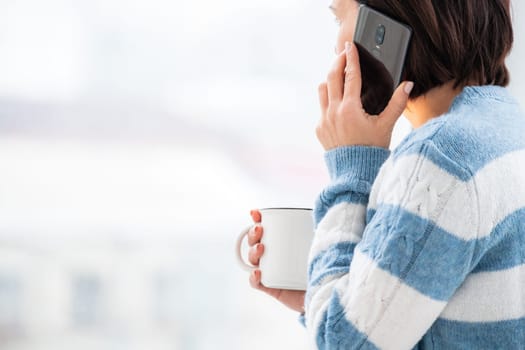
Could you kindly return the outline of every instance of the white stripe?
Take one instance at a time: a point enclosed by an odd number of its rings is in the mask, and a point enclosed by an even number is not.
[[[394,167],[381,185],[378,195],[378,202],[389,205],[401,206],[406,210],[427,219],[431,217],[440,200],[440,197],[459,181],[458,179],[421,155],[410,155],[397,160]]]
[[[306,296],[305,303],[309,304],[310,302],[310,296],[311,296],[315,295],[318,291],[320,289],[326,284],[330,283],[334,280],[342,278],[343,276],[348,274],[347,270],[346,272],[343,273],[329,274],[323,277],[319,282],[314,285],[309,285],[308,288],[308,293],[306,293]]]
[[[476,234],[475,230],[477,219],[473,217],[473,207],[471,203],[475,203],[475,195],[471,184],[463,182],[421,155],[410,155],[396,160],[394,167],[381,185],[378,196],[378,202],[387,205],[400,206],[407,211],[428,220],[434,220],[441,212],[439,225],[444,229],[459,236],[462,240],[474,238]],[[459,224],[466,222],[463,228]]]
[[[334,280],[324,285],[314,292],[311,298],[309,303],[305,305],[306,326],[310,331],[312,336],[316,336],[318,332],[320,325],[324,318],[324,314],[328,307],[330,303],[335,284],[340,280],[347,281],[348,276],[347,275],[338,280]]]
[[[375,262],[356,249],[348,277],[349,285],[338,284],[337,288],[344,306],[347,320],[353,324],[358,330],[368,335],[370,341],[382,349],[407,349],[412,348],[431,326],[446,304],[423,295],[416,290],[402,283],[398,278],[379,268]]]
[[[323,219],[319,222],[310,251],[309,263],[322,252],[334,245],[338,243],[345,242],[358,243],[361,239],[365,227],[366,209],[364,205],[349,203],[339,203],[328,210]]]
[[[517,210],[525,207],[525,150],[510,153],[490,163],[484,168],[478,172],[474,179],[479,194],[480,212],[480,237],[486,236],[490,234],[495,226],[509,215]]]
[[[419,155],[411,155],[399,158],[385,165],[380,171],[381,178],[376,179],[377,187],[374,183],[374,193],[370,194],[374,200],[369,203],[369,209],[377,209],[377,204],[385,203],[386,204],[393,203],[397,205],[400,203],[410,184],[410,179],[413,174],[416,163],[422,157]]]
[[[392,171],[394,164],[392,155],[390,156],[381,167],[372,187],[371,192],[369,198],[368,209],[375,209],[377,204],[378,196],[381,188],[381,184],[386,176]]]
[[[470,275],[449,302],[441,317],[451,320],[469,322],[495,322],[505,320],[517,319],[525,317],[525,264],[511,269],[499,271],[478,273]]]
[[[377,203],[398,206],[425,219],[436,221],[436,214],[440,215],[437,224],[446,231],[464,240],[469,240],[488,236],[499,222],[517,210],[525,207],[525,182],[522,177],[525,172],[525,149],[507,154],[493,161],[483,168],[469,182],[463,182],[420,155],[412,155],[400,158],[395,162],[395,166],[378,186]],[[442,212],[437,209],[444,205]],[[419,177],[413,173],[416,169]],[[480,206],[478,211],[478,202]]]

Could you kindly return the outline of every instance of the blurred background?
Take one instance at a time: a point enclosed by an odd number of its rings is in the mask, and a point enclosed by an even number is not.
[[[296,314],[248,286],[248,276],[234,263],[233,246],[238,232],[250,223],[249,209],[276,206],[310,207],[328,179],[314,131],[319,115],[317,88],[332,64],[337,27],[328,8],[330,0],[175,1],[159,0],[1,0],[0,5],[0,348],[9,350],[86,349],[305,349],[307,338]],[[509,61],[512,77],[511,91],[525,102],[525,43],[523,21],[515,20],[516,44]],[[514,1],[514,19],[525,15],[525,3]],[[396,130],[395,143],[408,131],[407,123],[401,120]]]

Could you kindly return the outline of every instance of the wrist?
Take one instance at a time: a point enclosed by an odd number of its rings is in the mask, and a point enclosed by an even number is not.
[[[350,176],[355,179],[372,183],[375,179],[380,168],[390,154],[389,150],[385,148],[373,146],[341,146],[325,152],[325,160],[331,179],[334,180],[342,176]]]

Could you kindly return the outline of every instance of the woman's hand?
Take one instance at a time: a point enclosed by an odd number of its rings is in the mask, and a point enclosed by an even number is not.
[[[304,300],[305,292],[301,291],[267,288],[261,284],[261,271],[257,269],[250,274],[250,283],[253,288],[260,290],[275,298],[288,307],[303,314],[304,312]],[[264,246],[260,243],[263,233],[263,229],[260,224],[261,220],[261,213],[257,210],[252,210],[251,213],[252,218],[255,224],[250,230],[248,234],[248,243],[250,247],[249,254],[249,262],[255,266],[258,266],[260,259],[264,252]]]
[[[316,131],[317,137],[326,151],[337,147],[359,145],[389,148],[393,128],[395,123],[406,107],[409,95],[413,87],[413,82],[405,82],[397,88],[384,111],[378,115],[368,115],[363,108],[361,100],[361,92],[362,84],[358,51],[354,43],[347,42],[345,50],[339,54],[333,67],[328,76],[327,81],[319,86],[319,94],[322,116]]]

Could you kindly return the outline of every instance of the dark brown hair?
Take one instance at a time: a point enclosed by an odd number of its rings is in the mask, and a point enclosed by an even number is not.
[[[416,82],[410,97],[414,98],[423,95],[431,89],[451,81],[455,82],[455,87],[463,87],[467,85],[495,85],[506,86],[509,82],[509,73],[505,64],[505,60],[511,49],[513,41],[513,32],[510,13],[510,0],[366,0],[367,5],[389,16],[410,26],[413,31],[411,42],[409,47],[402,79]]]

